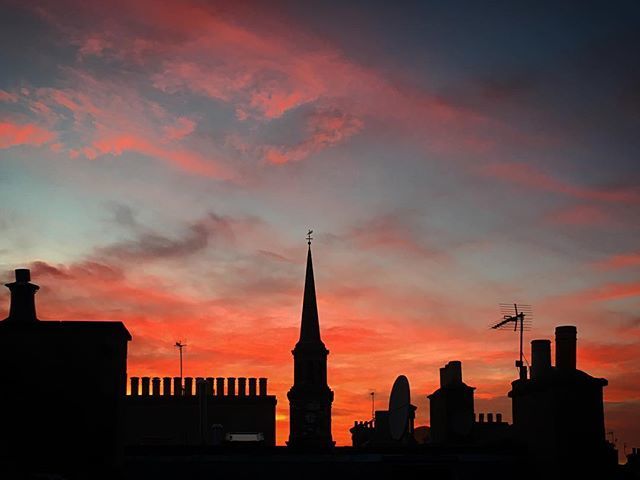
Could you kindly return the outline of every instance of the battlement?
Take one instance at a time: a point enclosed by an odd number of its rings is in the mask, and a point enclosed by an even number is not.
[[[268,397],[267,378],[243,377],[161,377],[130,377],[130,389],[127,396],[132,397],[191,397],[201,395],[207,397]]]
[[[485,417],[487,424],[505,424],[508,422],[503,422],[502,413],[495,413],[495,423],[494,420],[494,413],[478,413],[477,416],[476,422],[481,424],[485,423]]]

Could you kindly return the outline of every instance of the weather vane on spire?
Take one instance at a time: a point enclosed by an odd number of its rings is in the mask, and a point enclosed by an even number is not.
[[[313,230],[309,229],[306,236],[307,242],[310,247],[311,244],[312,239],[313,241],[312,233],[313,235]]]

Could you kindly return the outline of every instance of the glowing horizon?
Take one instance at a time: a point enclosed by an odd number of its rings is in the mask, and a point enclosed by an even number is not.
[[[632,6],[600,7],[586,11],[540,5],[516,11],[505,6],[407,3],[402,9],[381,3],[217,2],[34,2],[27,6],[7,0],[1,30],[0,125],[0,278],[9,281],[15,267],[29,267],[38,286],[37,309],[42,320],[122,320],[131,333],[129,376],[177,376],[176,340],[185,340],[185,376],[268,377],[270,393],[277,395],[277,436],[279,445],[288,437],[288,391],[293,379],[292,355],[300,326],[307,228],[314,229],[314,268],[322,337],[328,349],[329,386],[334,390],[333,434],[339,445],[350,444],[349,426],[370,416],[372,391],[376,391],[376,408],[385,408],[394,378],[403,373],[410,381],[417,426],[429,424],[426,395],[438,388],[438,369],[451,360],[462,360],[464,382],[476,388],[476,412],[500,412],[510,421],[509,383],[516,378],[517,335],[488,329],[499,317],[499,302],[533,304],[535,324],[525,337],[525,356],[532,338],[553,338],[555,325],[572,324],[578,326],[578,368],[605,379],[605,421],[622,445],[640,444],[640,367],[635,360],[640,349],[640,251],[637,75],[634,46],[640,41]]]

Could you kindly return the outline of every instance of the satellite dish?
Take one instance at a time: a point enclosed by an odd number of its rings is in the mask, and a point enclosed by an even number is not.
[[[398,376],[393,385],[389,401],[389,426],[392,439],[398,441],[404,436],[408,429],[410,402],[410,389],[408,380],[405,375]]]

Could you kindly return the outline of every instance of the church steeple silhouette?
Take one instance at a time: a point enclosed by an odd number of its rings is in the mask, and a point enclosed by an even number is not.
[[[311,252],[311,232],[309,230],[307,259],[300,336],[292,352],[294,357],[294,384],[287,395],[290,403],[290,432],[288,445],[295,448],[314,449],[330,448],[334,445],[331,432],[331,410],[334,394],[327,384],[327,357],[329,353],[321,339]]]

